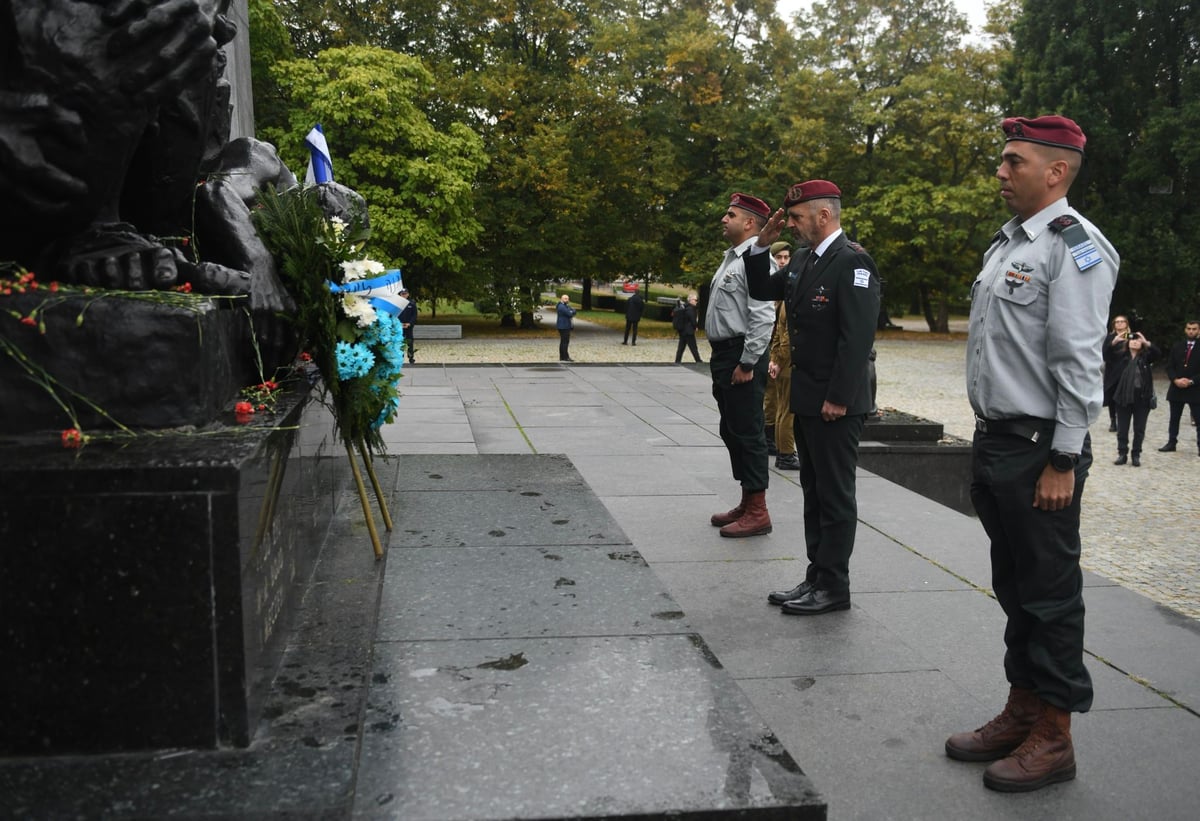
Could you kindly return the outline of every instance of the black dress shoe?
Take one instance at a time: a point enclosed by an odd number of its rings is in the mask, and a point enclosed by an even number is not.
[[[851,605],[850,595],[848,591],[834,592],[818,589],[811,589],[799,599],[784,602],[781,607],[781,612],[790,615],[815,615],[842,610],[849,609]]]
[[[1160,453],[1161,452],[1176,452],[1176,444],[1173,442],[1169,442],[1158,449]]]
[[[774,463],[775,468],[783,470],[799,470],[801,466],[797,454],[789,454],[779,455],[776,459]]]
[[[1141,463],[1140,461],[1140,457],[1137,453],[1131,456],[1131,465],[1134,467],[1139,467]]]
[[[1120,454],[1116,460],[1115,459],[1113,465],[1122,465],[1126,464],[1127,460],[1127,454]]]
[[[802,597],[807,593],[812,590],[813,584],[807,581],[803,581],[797,586],[790,590],[770,592],[768,596],[768,602],[773,605],[781,605],[786,602],[798,599]]]

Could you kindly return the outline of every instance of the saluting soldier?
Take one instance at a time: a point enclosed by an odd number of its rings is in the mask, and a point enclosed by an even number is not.
[[[840,225],[841,190],[829,180],[809,180],[790,187],[783,206],[765,225],[745,262],[752,298],[785,301],[791,352],[791,382],[790,399],[804,502],[804,536],[809,563],[804,581],[790,590],[769,593],[767,600],[789,615],[816,615],[850,608],[849,567],[857,526],[856,475],[859,439],[872,404],[868,366],[880,306],[880,278],[872,259],[860,245],[847,239]],[[793,255],[787,267],[772,274],[768,250],[786,223],[806,249]]]
[[[744,257],[771,211],[766,202],[749,194],[734,193],[721,221],[724,240],[730,243],[712,280],[705,322],[706,335],[712,348],[710,363],[714,395],[720,414],[720,435],[730,456],[732,476],[742,485],[741,501],[731,510],[711,515],[710,524],[721,529],[720,536],[738,538],[768,534],[773,530],[765,497],[770,478],[764,427],[764,399],[769,361],[767,350],[775,317],[772,303],[755,298],[748,288]]]
[[[1102,401],[1101,352],[1120,257],[1100,231],[1067,203],[1066,194],[1081,168],[1086,137],[1076,122],[1061,116],[1004,119],[1006,142],[996,174],[1001,196],[1015,216],[995,235],[972,288],[966,371],[968,397],[978,421],[973,446],[972,502],[989,537],[994,593],[1006,615],[1004,668],[1011,691],[1002,713],[978,730],[951,735],[944,746],[948,757],[968,761],[993,761],[982,776],[985,786],[1005,792],[1029,791],[1076,777],[1070,713],[1087,711],[1093,702],[1092,682],[1083,660],[1084,610],[1080,561],[1080,504],[1092,457],[1088,427],[1099,415]]]

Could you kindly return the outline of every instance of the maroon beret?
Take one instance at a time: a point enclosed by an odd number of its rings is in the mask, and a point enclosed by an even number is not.
[[[764,201],[756,197],[741,193],[734,193],[731,198],[730,207],[738,207],[749,211],[759,216],[766,218],[770,216],[771,210],[768,204]]]
[[[811,180],[795,183],[789,188],[784,201],[784,209],[796,204],[815,199],[834,198],[840,199],[841,191],[834,183],[824,180]]]
[[[1008,141],[1026,141],[1084,152],[1086,137],[1080,128],[1073,120],[1057,115],[1049,115],[1031,119],[1019,117],[1003,119],[1002,128]]]

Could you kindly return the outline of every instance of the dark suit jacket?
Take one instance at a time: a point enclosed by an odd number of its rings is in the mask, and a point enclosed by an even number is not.
[[[1200,341],[1198,341],[1185,367],[1184,363],[1187,352],[1187,342],[1184,340],[1176,343],[1172,348],[1166,362],[1166,374],[1172,382],[1167,391],[1166,397],[1168,401],[1195,403],[1200,401]],[[1195,384],[1186,388],[1180,388],[1174,385],[1173,380],[1182,377],[1191,379]]]
[[[638,322],[642,316],[644,311],[645,301],[640,293],[635,293],[627,299],[625,307],[625,315],[626,319],[632,322]]]
[[[786,300],[792,357],[791,410],[800,416],[818,416],[824,401],[846,406],[848,415],[867,414],[871,409],[868,362],[880,308],[880,278],[872,259],[861,246],[848,240],[844,233],[835,239],[806,276],[798,276],[805,269],[809,253],[795,254],[787,268],[771,276],[769,252],[746,256],[746,269],[751,297],[763,300]]]

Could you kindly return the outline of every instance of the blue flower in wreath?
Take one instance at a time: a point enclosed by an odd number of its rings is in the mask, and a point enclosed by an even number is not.
[[[384,424],[394,418],[394,415],[398,408],[399,404],[399,398],[393,395],[386,401],[377,418],[372,425],[373,429],[378,429]]]
[[[339,380],[343,381],[364,376],[370,371],[375,362],[375,356],[367,346],[361,343],[349,343],[340,340],[336,346],[335,352],[337,360]]]
[[[376,310],[376,321],[363,334],[362,339],[364,343],[373,348],[390,346],[397,340],[403,340],[403,327],[397,318],[385,312]]]

